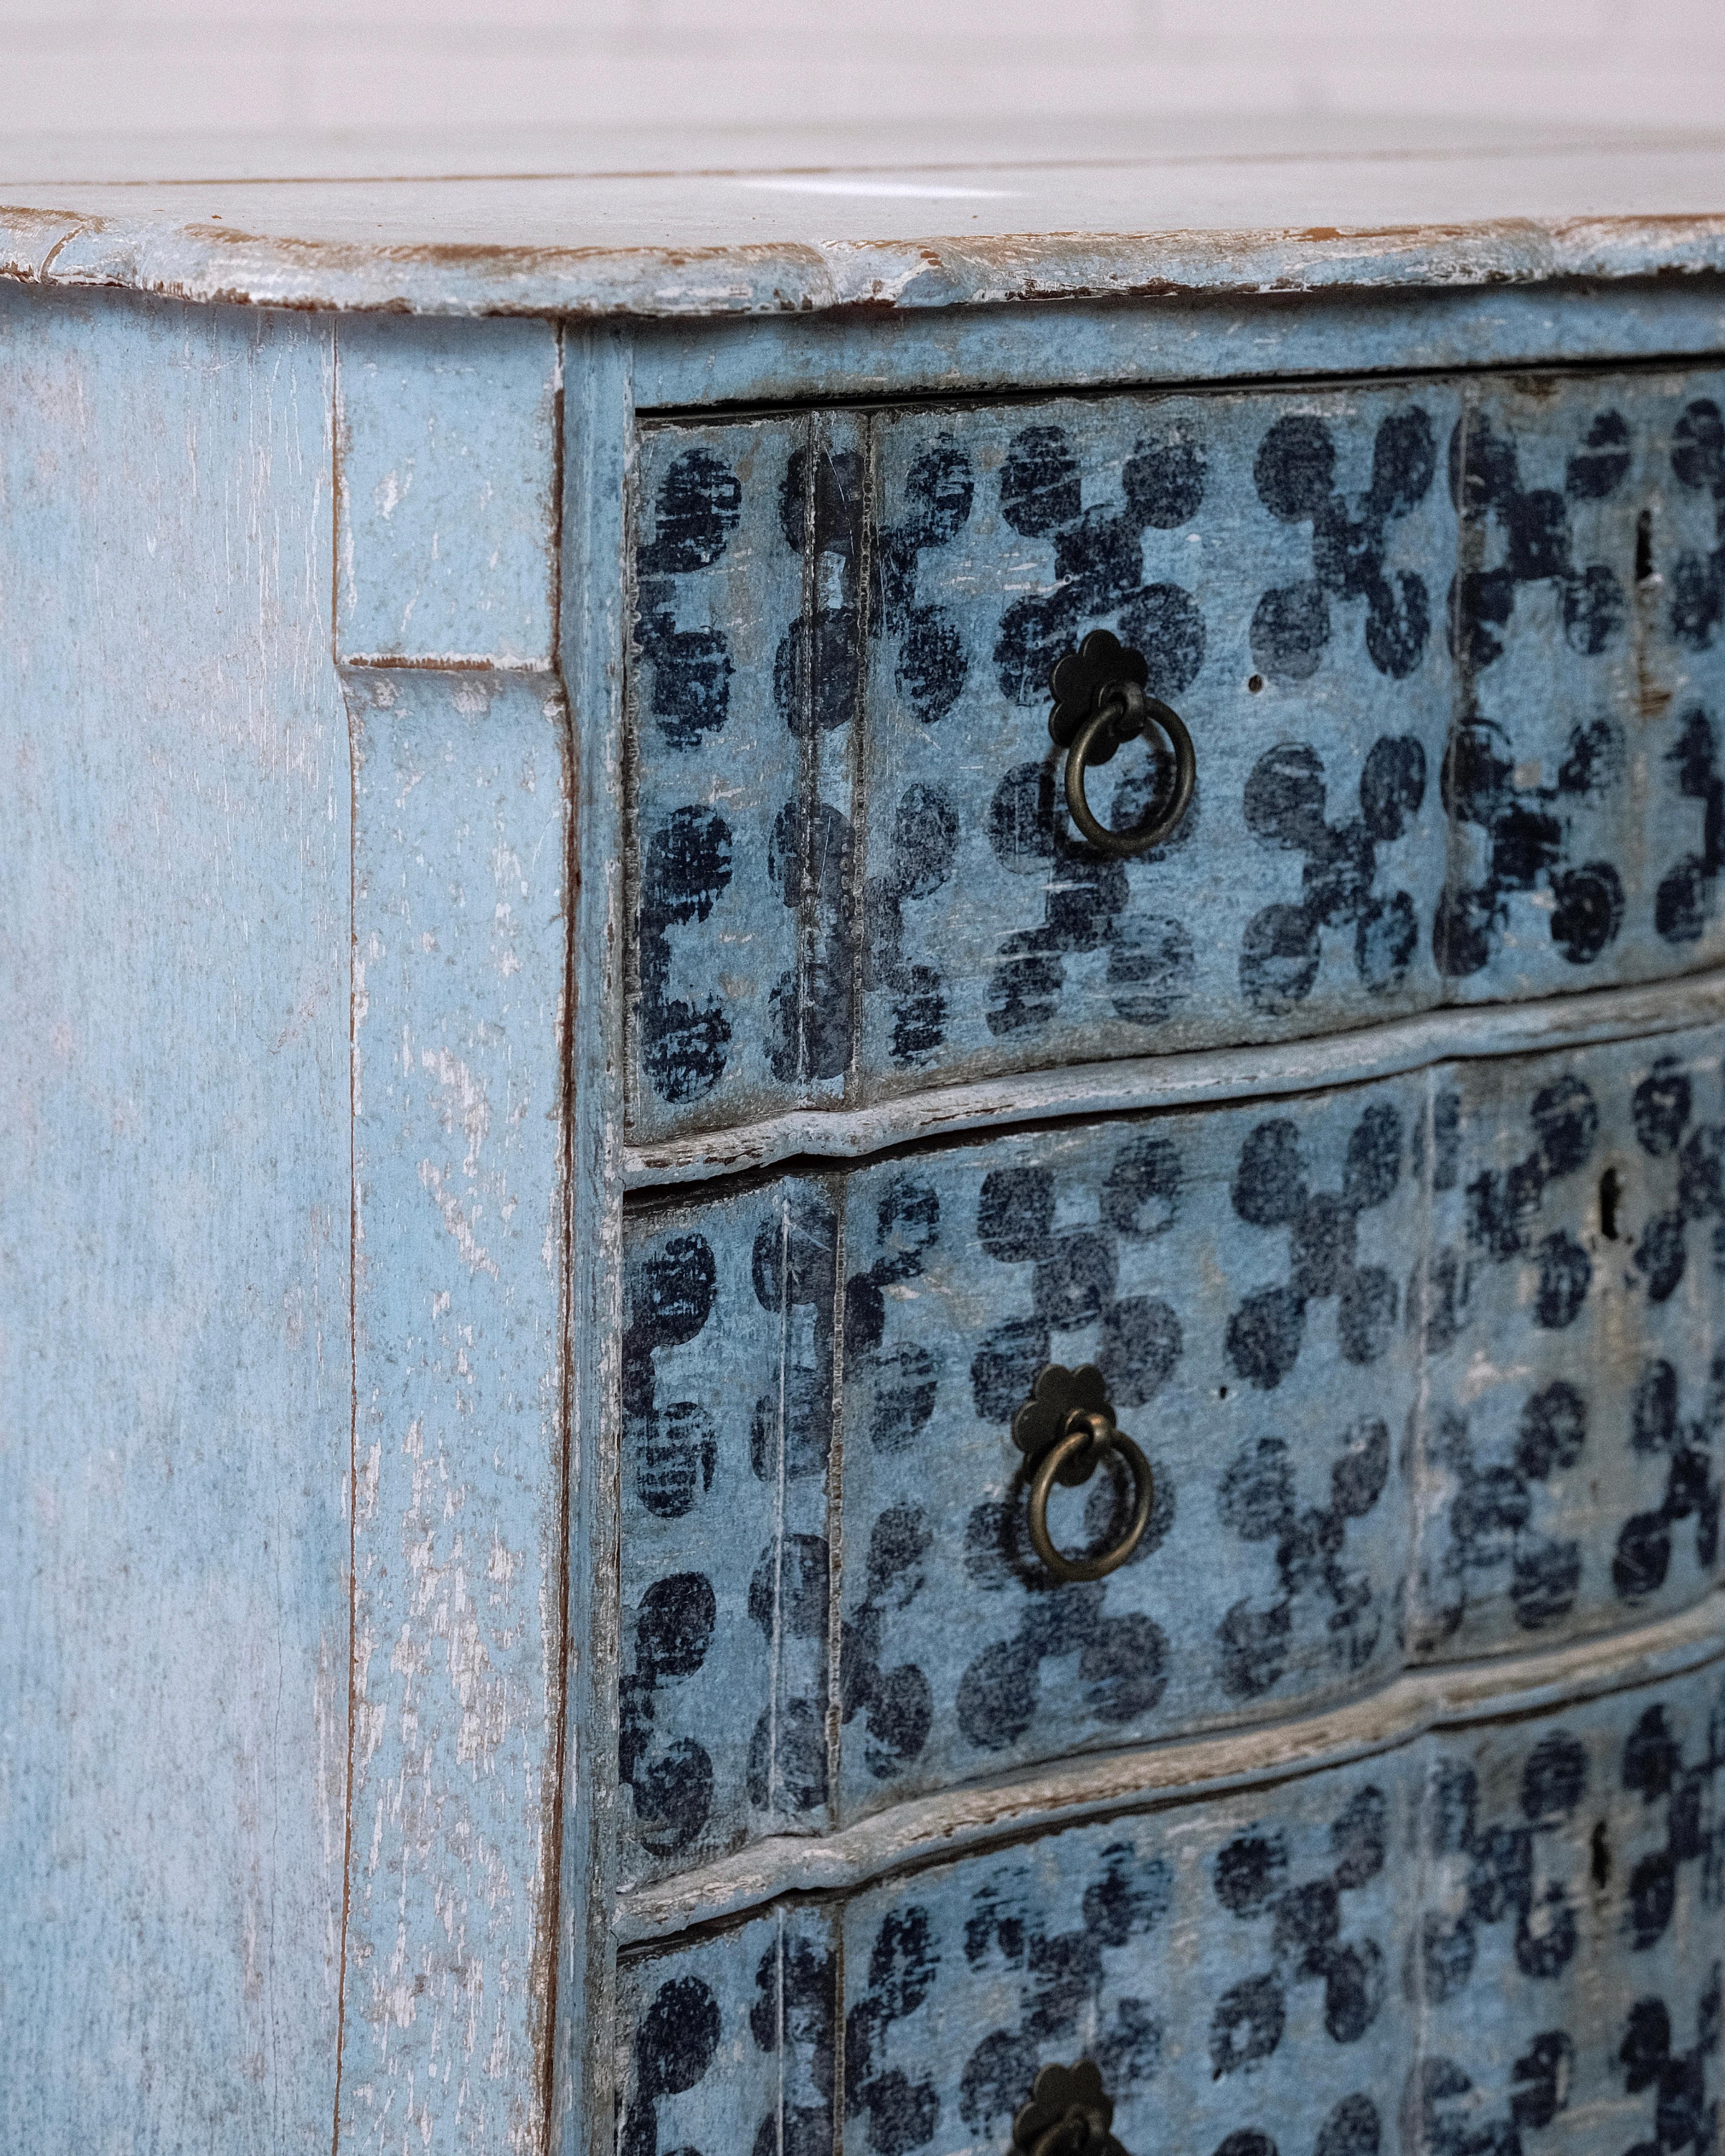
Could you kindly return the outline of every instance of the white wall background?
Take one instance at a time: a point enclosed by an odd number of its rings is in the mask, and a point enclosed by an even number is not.
[[[1494,116],[1542,123],[1602,121],[1634,126],[1707,126],[1725,117],[1725,0],[0,0],[5,99],[0,132],[331,130],[557,130],[768,122],[825,126],[1013,115],[1135,116],[1151,146],[1158,113],[1298,110]]]

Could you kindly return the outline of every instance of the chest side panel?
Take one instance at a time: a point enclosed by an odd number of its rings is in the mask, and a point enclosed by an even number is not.
[[[1,651],[10,803],[3,852],[6,1030],[17,1103],[3,1141],[5,1444],[0,1446],[0,1682],[8,1725],[0,1831],[0,1978],[11,2036],[0,2101],[8,2146],[235,2152],[328,2145],[334,2111],[347,1743],[349,777],[346,721],[330,658],[329,335],[307,320],[97,299],[43,303],[10,289],[0,303],[6,403],[0,485],[8,538]]]

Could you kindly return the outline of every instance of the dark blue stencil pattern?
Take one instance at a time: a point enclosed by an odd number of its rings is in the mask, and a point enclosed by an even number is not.
[[[1368,1572],[1349,1569],[1343,1559],[1348,1523],[1369,1515],[1384,1491],[1390,1470],[1390,1434],[1383,1420],[1366,1416],[1344,1434],[1339,1455],[1332,1466],[1330,1503],[1301,1509],[1296,1505],[1293,1457],[1282,1439],[1266,1436],[1243,1447],[1224,1471],[1218,1489],[1217,1510],[1221,1523],[1245,1543],[1273,1544],[1279,1592],[1271,1598],[1244,1598],[1230,1607],[1218,1632],[1218,1676],[1224,1694],[1234,1699],[1257,1697],[1272,1688],[1285,1675],[1294,1640],[1294,1611],[1299,1598],[1307,1595],[1323,1611],[1322,1635],[1328,1655],[1340,1670],[1352,1672],[1367,1666],[1376,1650],[1385,1618]]]
[[[1537,1524],[1538,1497],[1552,1476],[1567,1472],[1580,1460],[1587,1438],[1587,1403],[1577,1389],[1559,1379],[1531,1394],[1522,1408],[1512,1459],[1501,1465],[1483,1465],[1477,1460],[1466,1415],[1448,1405],[1434,1412],[1425,1442],[1429,1469],[1450,1481],[1454,1492],[1433,1517],[1442,1537],[1425,1566],[1420,1627],[1412,1644],[1417,1654],[1435,1653],[1458,1632],[1477,1592],[1507,1579],[1507,1597],[1517,1627],[1531,1632],[1560,1624],[1574,1607],[1583,1581],[1584,1552],[1577,1538],[1550,1535]]]
[[[1722,772],[1718,733],[1705,709],[1697,705],[1683,716],[1676,743],[1665,753],[1665,761],[1676,774],[1680,797],[1702,804],[1702,846],[1681,857],[1661,880],[1655,901],[1655,924],[1660,936],[1669,943],[1680,945],[1699,941],[1716,912],[1721,871],[1725,871],[1725,772]]]
[[[1355,514],[1334,485],[1336,449],[1330,427],[1317,415],[1295,413],[1276,422],[1256,451],[1253,478],[1260,502],[1278,521],[1312,525],[1312,578],[1265,591],[1252,617],[1249,639],[1254,664],[1272,679],[1305,680],[1316,671],[1332,633],[1330,602],[1364,602],[1364,641],[1375,669],[1393,679],[1404,679],[1420,664],[1430,627],[1430,603],[1425,579],[1416,570],[1389,571],[1385,556],[1392,526],[1414,510],[1429,493],[1436,465],[1436,439],[1427,413],[1414,405],[1386,416],[1375,433],[1371,483]]]
[[[1543,1330],[1565,1330],[1579,1316],[1593,1280],[1593,1260],[1569,1228],[1556,1229],[1534,1241],[1547,1186],[1584,1168],[1591,1157],[1599,1127],[1599,1106],[1586,1082],[1570,1074],[1537,1091],[1530,1107],[1533,1142],[1521,1158],[1503,1169],[1484,1168],[1466,1186],[1466,1240],[1471,1261],[1496,1263],[1533,1257],[1538,1267],[1538,1288],[1531,1309],[1534,1323]]]
[[[1707,2063],[1718,2054],[1722,2018],[1721,1969],[1716,1962],[1709,1985],[1697,2006],[1693,2046],[1678,2050],[1666,2001],[1656,1994],[1638,1999],[1630,2011],[1627,2030],[1618,2054],[1626,2092],[1632,2096],[1651,2092],[1653,2100],[1652,2134],[1633,2146],[1629,2156],[1676,2156],[1676,2152],[1692,2148],[1697,2156],[1712,2156],[1718,2148],[1721,2125],[1719,2102],[1707,2097]]]
[[[961,834],[959,813],[947,789],[935,784],[917,784],[904,790],[893,814],[888,868],[868,880],[864,896],[863,986],[865,993],[883,988],[891,994],[892,1029],[887,1050],[895,1065],[907,1066],[935,1053],[945,1042],[949,1005],[941,973],[932,965],[908,960],[904,952],[906,903],[929,897],[947,883]]]
[[[1576,2051],[1571,2037],[1563,2030],[1549,2030],[1535,2035],[1527,2051],[1515,2059],[1508,2105],[1482,2118],[1482,2094],[1465,2069],[1452,2058],[1437,2055],[1423,2061],[1409,2074],[1401,2109],[1402,2148],[1423,2156],[1523,2156],[1524,2136],[1548,2129],[1566,2111]]]
[[[1482,1929],[1508,1925],[1517,1970],[1530,1982],[1551,1982],[1563,1974],[1580,1946],[1579,1913],[1559,1865],[1548,1872],[1542,1863],[1543,1852],[1561,1860],[1573,1819],[1588,1794],[1590,1768],[1586,1746],[1560,1728],[1538,1739],[1524,1758],[1515,1812],[1503,1818],[1482,1818],[1480,1777],[1472,1766],[1454,1759],[1439,1762],[1425,1801],[1424,1837],[1428,1858],[1439,1872],[1428,1891],[1428,1904],[1409,1945],[1404,1983],[1407,1995],[1440,2005],[1466,1989],[1474,1976]]]
[[[735,474],[711,449],[699,446],[678,457],[662,477],[655,503],[655,538],[637,549],[638,604],[634,638],[652,672],[650,708],[665,742],[675,750],[690,750],[726,725],[733,665],[725,632],[710,626],[680,631],[675,624],[676,579],[711,567],[719,561],[740,521],[742,492]]]
[[[1018,1979],[1016,2026],[991,2030],[973,2050],[959,2078],[959,2115],[978,2137],[1009,2136],[1013,2114],[1023,2105],[1039,2067],[1076,2042],[1088,2010],[1095,2013],[1108,1977],[1110,1957],[1156,1938],[1166,1928],[1173,1886],[1170,1867],[1160,1859],[1144,1860],[1127,1842],[1106,1847],[1081,1892],[1082,1926],[1068,1932],[1053,1931],[1025,1881],[1009,1866],[989,1871],[971,1897],[962,1938],[965,1964],[973,1974]],[[1113,2016],[1103,2022],[1092,2052],[1111,2094],[1119,2102],[1155,2081],[1162,2066],[1163,2024],[1141,1998],[1129,1994],[1113,1998]]]
[[[1518,785],[1513,746],[1503,727],[1475,716],[1459,723],[1452,733],[1442,775],[1445,805],[1453,818],[1482,832],[1486,874],[1478,883],[1447,887],[1434,915],[1432,953],[1440,971],[1450,978],[1475,974],[1491,962],[1508,921],[1507,896],[1545,889],[1552,896],[1548,927],[1551,942],[1566,962],[1579,966],[1592,963],[1615,941],[1624,923],[1625,898],[1617,867],[1604,859],[1571,865],[1569,836],[1574,810],[1597,802],[1620,784],[1627,756],[1621,730],[1608,717],[1577,722],[1552,785]]]
[[[619,1679],[619,1780],[633,1791],[635,1833],[644,1848],[656,1856],[671,1856],[690,1845],[705,1826],[713,1807],[714,1777],[710,1753],[697,1740],[685,1737],[664,1745],[655,1741],[655,1697],[665,1681],[688,1678],[701,1670],[713,1640],[717,1608],[711,1583],[704,1573],[688,1571],[662,1578],[648,1587],[635,1613],[632,1639],[632,1666]]]
[[[833,1408],[830,1380],[834,1352],[837,1222],[834,1209],[819,1184],[792,1182],[783,1209],[775,1209],[756,1235],[751,1270],[754,1296],[763,1317],[778,1321],[783,1342],[777,1387],[754,1403],[749,1454],[754,1476],[772,1486],[814,1482],[826,1474],[832,1440]],[[824,1534],[780,1531],[762,1549],[751,1577],[747,1612],[769,1645],[777,1668],[775,1696],[762,1709],[752,1738],[747,1771],[749,1801],[758,1810],[780,1805],[793,1813],[808,1813],[827,1803],[829,1780],[824,1678],[829,1622],[829,1559]]]
[[[1425,750],[1413,737],[1385,737],[1369,751],[1359,783],[1360,816],[1338,826],[1327,823],[1325,767],[1315,750],[1305,743],[1284,742],[1259,758],[1246,782],[1243,805],[1246,825],[1260,847],[1296,854],[1302,862],[1301,901],[1273,903],[1255,914],[1245,929],[1240,958],[1240,991],[1255,1010],[1284,1013],[1307,998],[1317,981],[1322,929],[1353,927],[1356,973],[1372,993],[1383,993],[1403,984],[1418,946],[1419,926],[1413,899],[1404,889],[1383,894],[1377,890],[1378,849],[1402,837],[1423,803],[1427,779]]]
[[[949,435],[937,439],[916,459],[905,481],[903,511],[896,523],[883,522],[875,535],[870,613],[870,636],[896,639],[894,686],[917,720],[929,725],[942,718],[961,696],[968,675],[969,654],[952,613],[937,602],[918,599],[918,562],[923,552],[949,546],[970,520],[975,484],[968,457]]]
[[[782,2057],[781,2102],[758,2123],[751,2156],[832,2156],[833,2106],[836,2075],[837,1962],[834,1953],[813,1937],[784,1933],[762,1953],[755,1971],[755,1994],[748,2013],[749,2029],[757,2051]]]
[[[1106,951],[1108,1002],[1117,1018],[1145,1028],[1162,1024],[1189,998],[1195,975],[1193,939],[1188,925],[1173,916],[1136,909],[1127,863],[1103,857],[1074,835],[1049,762],[1040,760],[1012,767],[996,787],[988,813],[987,834],[995,857],[1009,873],[1037,880],[1043,890],[1043,921],[1035,927],[1014,931],[1002,940],[988,983],[986,1024],[996,1039],[1042,1029],[1058,1019],[1067,983],[1067,961]],[[1151,806],[1158,779],[1157,767],[1147,759],[1140,770],[1122,780],[1115,791],[1116,820],[1135,819]],[[1194,840],[1203,805],[1198,799],[1168,844],[1137,859],[1148,866],[1174,859]]]
[[[1281,1118],[1256,1125],[1245,1141],[1232,1188],[1232,1203],[1238,1218],[1255,1227],[1288,1232],[1287,1280],[1250,1292],[1228,1322],[1226,1353],[1234,1369],[1256,1389],[1273,1390],[1294,1368],[1303,1341],[1307,1306],[1314,1300],[1337,1299],[1339,1341],[1346,1360],[1361,1365],[1380,1358],[1390,1342],[1399,1308],[1397,1285],[1385,1268],[1358,1263],[1357,1245],[1360,1215],[1388,1202],[1401,1179],[1404,1147],[1400,1116],[1393,1104],[1383,1102],[1365,1111],[1349,1137],[1339,1191],[1312,1190],[1296,1124]]]
[[[622,1346],[621,1400],[626,1449],[632,1464],[636,1497],[648,1512],[658,1517],[681,1517],[691,1511],[698,1490],[711,1490],[716,1455],[716,1435],[711,1414],[702,1404],[685,1399],[660,1409],[657,1404],[653,1349],[685,1343],[700,1335],[711,1315],[717,1281],[712,1249],[703,1236],[692,1234],[669,1239],[661,1250],[629,1270],[625,1286],[625,1325]]]
[[[660,1986],[637,2025],[633,2042],[634,2087],[631,2101],[621,2121],[618,2143],[619,2156],[659,2156],[658,2107],[662,2099],[691,2091],[706,2076],[719,2047],[722,2018],[711,1987],[695,1976],[672,1978]]]
[[[853,850],[851,826],[841,811],[824,802],[809,807],[793,799],[775,819],[767,859],[769,879],[798,923],[798,963],[781,973],[769,990],[767,1053],[773,1075],[784,1083],[840,1077],[849,1065],[853,1032],[850,989],[850,868]]]
[[[1359,1788],[1334,1818],[1328,1834],[1330,1866],[1318,1873],[1293,1860],[1284,1837],[1272,1826],[1251,1830],[1227,1844],[1214,1859],[1213,1881],[1215,1900],[1236,1922],[1253,1924],[1265,1933],[1267,1968],[1230,1986],[1216,2002],[1210,2020],[1209,2043],[1212,2071],[1218,2080],[1256,2066],[1278,2050],[1287,2024],[1289,1989],[1307,1983],[1322,1985],[1323,2025],[1331,2041],[1343,2045],[1358,2041],[1372,2026],[1384,2002],[1386,1989],[1383,1949],[1369,1937],[1343,1938],[1344,1896],[1364,1886],[1383,1870],[1389,1848],[1388,1805],[1383,1790],[1370,1782]]]
[[[859,679],[859,604],[866,471],[860,453],[822,444],[796,449],[788,460],[778,502],[782,536],[792,552],[812,568],[812,598],[785,632],[776,653],[773,676],[774,705],[793,737],[832,732],[855,716]]]
[[[1697,1563],[1704,1574],[1712,1571],[1717,1554],[1721,1499],[1717,1454],[1722,1426],[1725,1426],[1725,1350],[1713,1357],[1706,1399],[1701,1414],[1686,1421],[1681,1412],[1679,1378],[1671,1363],[1661,1358],[1650,1362],[1641,1373],[1633,1404],[1630,1442],[1636,1453],[1667,1461],[1666,1486],[1658,1507],[1629,1517],[1618,1532],[1612,1567],[1613,1588],[1620,1600],[1634,1604],[1658,1592],[1668,1577],[1675,1529],[1692,1519]]]
[[[1686,550],[1676,560],[1671,576],[1671,623],[1678,641],[1691,650],[1702,651],[1711,644],[1725,612],[1725,423],[1717,402],[1710,398],[1691,401],[1673,429],[1671,457],[1672,474],[1684,490],[1712,497],[1717,544],[1704,555]]]
[[[1688,1076],[1672,1058],[1661,1058],[1636,1090],[1633,1107],[1638,1144],[1652,1158],[1676,1156],[1677,1176],[1674,1203],[1646,1223],[1637,1240],[1633,1264],[1652,1302],[1663,1304],[1676,1292],[1688,1270],[1691,1226],[1709,1230],[1705,1247],[1716,1269],[1725,1265],[1725,1127],[1693,1122],[1692,1086]]]
[[[1656,1818],[1663,1808],[1664,1845],[1644,1854],[1634,1863],[1626,1883],[1626,1935],[1635,1952],[1646,1951],[1665,1938],[1676,1912],[1679,1876],[1683,1866],[1695,1865],[1700,1908],[1716,1914],[1725,1906],[1725,1820],[1718,1816],[1716,1790],[1725,1764],[1725,1684],[1717,1687],[1709,1719],[1693,1759],[1686,1758],[1662,1702],[1650,1706],[1640,1714],[1625,1740],[1621,1758],[1621,1786],[1640,1799],[1645,1812]]]
[[[1171,583],[1144,583],[1142,537],[1148,529],[1173,530],[1193,519],[1203,501],[1207,475],[1205,454],[1199,442],[1178,434],[1140,439],[1121,468],[1122,506],[1084,506],[1080,455],[1068,432],[1058,425],[1024,428],[1010,441],[999,482],[1000,516],[1014,532],[1052,545],[1054,576],[1050,588],[1011,602],[1002,615],[993,654],[1001,690],[1015,705],[1044,701],[1052,667],[1060,655],[1079,642],[1081,629],[1112,618],[1123,643],[1142,652],[1149,664],[1150,693],[1174,703],[1196,678],[1203,665],[1207,636],[1203,615],[1189,593]]]
[[[901,2066],[886,2067],[877,2062],[877,2048],[892,2025],[916,2012],[927,1997],[936,1980],[941,1958],[927,1910],[914,1903],[886,1914],[878,1928],[869,1957],[866,1983],[847,2010],[845,2026],[845,2110],[850,2118],[867,2117],[866,2137],[872,2156],[907,2156],[932,2140],[941,2120],[940,2098],[932,2078],[911,2079]]]
[[[705,921],[732,879],[732,832],[718,813],[691,804],[677,809],[650,834],[644,849],[638,918],[640,993],[637,1012],[639,1064],[659,1098],[675,1104],[692,1103],[711,1092],[724,1073],[732,1036],[732,1022],[716,998],[699,1003],[669,993],[673,952],[670,931]]]
[[[1563,488],[1529,489],[1522,484],[1516,438],[1477,409],[1456,425],[1450,444],[1450,485],[1462,526],[1461,547],[1465,564],[1495,536],[1502,558],[1491,567],[1466,566],[1458,573],[1450,599],[1450,637],[1455,656],[1471,676],[1500,660],[1521,588],[1547,582],[1555,588],[1563,637],[1576,653],[1596,657],[1622,636],[1628,618],[1628,600],[1615,570],[1607,563],[1578,564],[1574,560],[1570,514],[1576,506],[1609,500],[1626,477],[1631,460],[1630,429],[1615,409],[1598,413],[1567,465]]]

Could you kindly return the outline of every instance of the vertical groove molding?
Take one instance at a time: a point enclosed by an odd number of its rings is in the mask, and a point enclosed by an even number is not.
[[[554,1969],[562,1679],[567,1162],[564,1067],[571,817],[566,703],[554,665],[559,344],[545,322],[341,324],[336,438],[336,629],[354,762],[355,1724],[337,2150],[537,2153],[543,2147]]]
[[[624,889],[623,699],[625,624],[629,599],[627,505],[634,453],[630,344],[624,334],[603,327],[566,336],[561,652],[572,717],[578,863],[572,954],[571,1245],[567,1697],[563,1778],[559,1967],[551,2145],[559,2156],[593,2156],[610,2141],[615,2073],[606,2043],[615,1949],[609,1936],[617,1758],[617,1471],[614,1444],[623,1325],[621,1248]]]

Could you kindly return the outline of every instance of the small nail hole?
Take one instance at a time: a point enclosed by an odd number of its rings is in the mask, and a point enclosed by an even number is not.
[[[1609,1881],[1612,1866],[1606,1823],[1603,1820],[1596,1824],[1591,1839],[1591,1873],[1595,1887],[1603,1890]]]
[[[1224,1400],[1227,1397],[1227,1387],[1224,1385],[1219,1389],[1219,1399]]]
[[[1606,1240],[1618,1240],[1618,1211],[1622,1195],[1621,1181],[1615,1168],[1608,1167],[1601,1176],[1599,1193],[1601,1234]]]
[[[1246,685],[1249,692],[1255,694],[1260,692],[1265,685],[1263,676],[1255,673],[1248,678]]]

